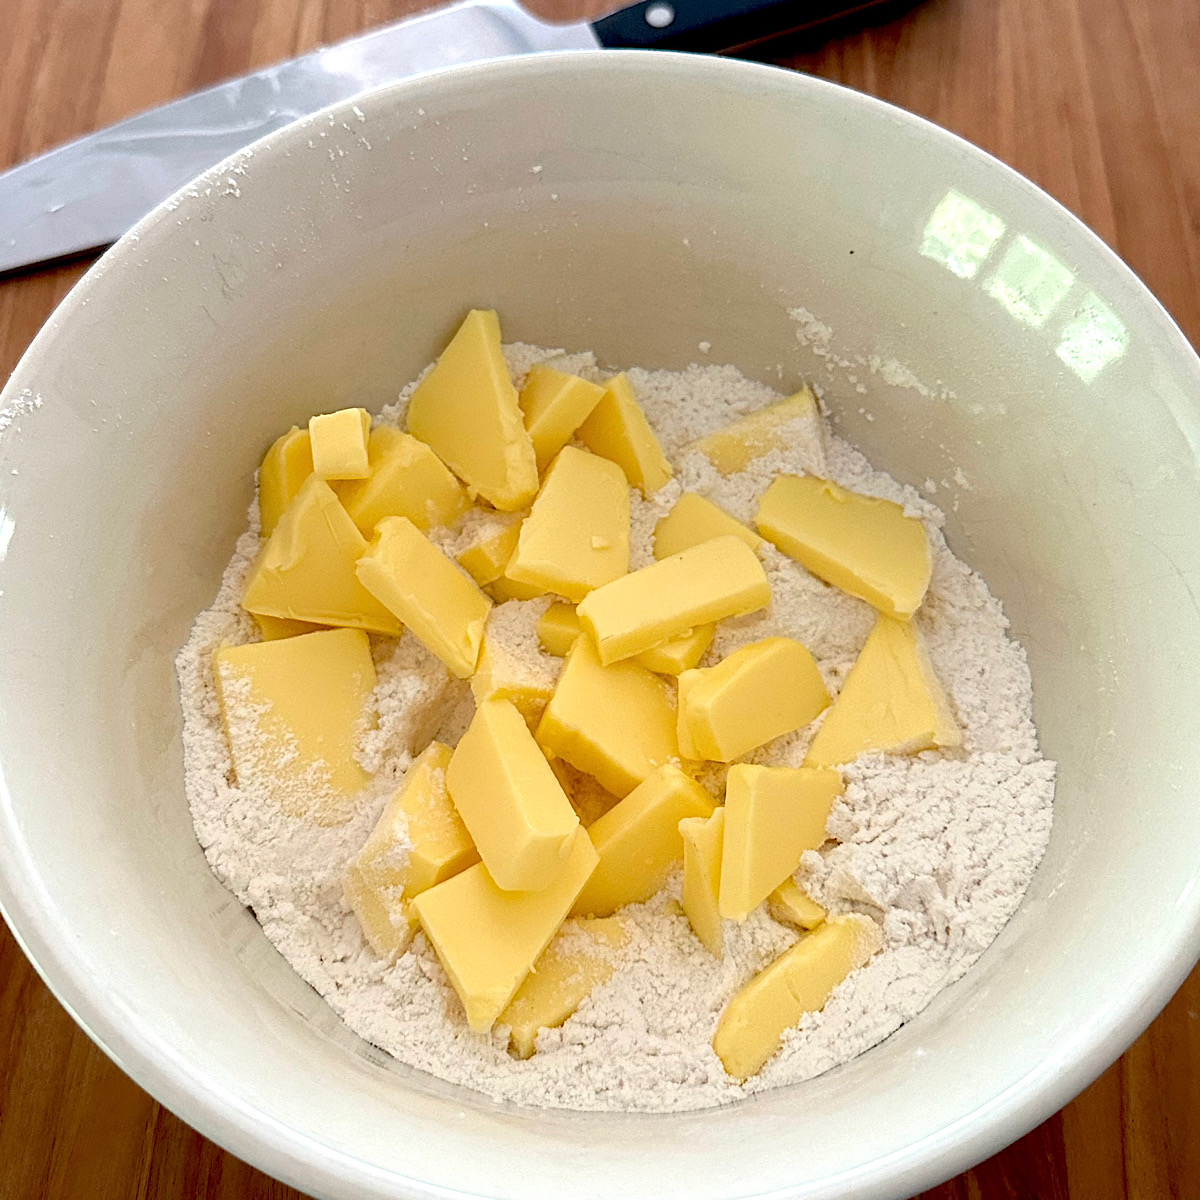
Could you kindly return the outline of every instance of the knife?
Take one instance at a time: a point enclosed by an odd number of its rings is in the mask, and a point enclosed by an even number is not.
[[[382,85],[463,63],[539,52],[624,47],[726,52],[887,4],[894,7],[895,0],[643,0],[590,23],[553,24],[531,15],[514,0],[462,0],[167,103],[61,146],[0,174],[0,274],[96,250],[111,244],[155,206],[200,173],[259,138],[305,115]]]

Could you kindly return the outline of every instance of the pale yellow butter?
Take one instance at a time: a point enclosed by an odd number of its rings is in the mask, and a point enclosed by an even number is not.
[[[498,641],[490,638],[485,634],[475,673],[471,678],[471,688],[477,704],[492,699],[507,700],[515,706],[531,728],[535,728],[554,690],[554,681],[535,671]]]
[[[283,513],[314,470],[309,432],[293,426],[290,430],[275,441],[264,457],[260,466],[258,479],[261,532],[266,537],[270,536]]]
[[[611,460],[620,466],[630,484],[648,495],[662,487],[672,476],[672,469],[650,425],[636,399],[626,376],[622,373],[608,381],[602,396],[588,417],[577,430],[577,438],[594,453]]]
[[[682,899],[683,910],[701,943],[716,957],[722,957],[724,948],[723,924],[719,909],[719,892],[725,816],[724,807],[717,807],[708,818],[692,817],[681,820],[678,827],[684,845],[684,873]]]
[[[276,640],[321,630],[326,627],[310,622],[276,617],[256,613],[251,615],[263,641]]]
[[[481,862],[416,896],[411,905],[462,1003],[471,1030],[485,1033],[506,1008],[541,953],[546,949],[599,860],[587,832],[578,828],[568,856],[557,875],[541,890],[519,892],[500,889]]]
[[[379,522],[372,542],[357,563],[356,571],[363,585],[392,612],[459,678],[468,678],[475,670],[491,603],[467,575],[405,517],[388,517]]]
[[[734,763],[727,776],[719,909],[723,917],[741,921],[795,871],[805,850],[818,849],[826,839],[826,825],[834,801],[844,788],[840,772],[827,768],[787,768]]]
[[[451,801],[444,777],[453,751],[435,740],[410,766],[401,785],[389,800],[365,845],[349,866],[344,883],[346,895],[359,920],[369,944],[380,957],[389,958],[404,952],[417,923],[408,902],[412,897],[479,861],[478,851]]]
[[[568,445],[561,450],[549,468],[529,514],[521,526],[516,551],[503,573],[510,579],[577,602],[594,589],[628,573],[630,542],[629,488],[620,467],[608,460]]]
[[[352,816],[357,795],[370,779],[354,757],[359,734],[375,720],[372,699],[376,678],[366,634],[355,629],[337,629],[272,641],[221,647],[213,653],[213,668],[222,717],[238,785],[252,795],[268,797],[290,816],[306,817],[322,825],[340,824]]]
[[[599,781],[558,757],[550,757],[550,765],[578,816],[582,825],[587,828],[618,803],[618,798],[603,788]]]
[[[656,559],[663,559],[706,541],[726,534],[738,537],[754,551],[762,544],[763,539],[709,500],[694,492],[685,492],[666,517],[662,518],[655,527],[653,552]]]
[[[560,657],[565,657],[581,630],[575,607],[568,603],[556,602],[549,606],[538,622],[537,631],[540,644],[547,653]]]
[[[806,387],[789,398],[747,415],[715,433],[697,440],[685,448],[683,454],[698,453],[705,455],[721,473],[726,476],[745,470],[753,461],[774,450],[786,450],[806,442],[810,457],[823,465],[824,455],[821,421],[816,399],[810,389]]]
[[[881,615],[814,739],[804,762],[813,766],[831,766],[853,761],[858,755],[871,750],[908,755],[933,748],[951,748],[961,745],[962,735],[916,628],[909,621],[900,621]]]
[[[835,988],[853,971],[865,965],[882,946],[882,935],[873,920],[854,914],[829,918],[746,984],[732,999],[721,1017],[713,1039],[714,1049],[729,1075],[744,1081],[757,1073],[779,1049],[785,1032],[797,1024],[805,1013],[822,1010]]]
[[[604,389],[577,376],[560,371],[539,362],[531,368],[519,396],[519,401],[534,448],[538,471],[543,471],[591,413],[604,394]]]
[[[330,413],[313,416],[309,422],[309,428],[314,474],[325,480],[354,480],[366,478],[369,472],[368,440],[371,423],[370,414],[363,408],[349,408]]]
[[[581,625],[596,643],[601,661],[607,665],[633,656],[705,624],[755,611],[770,603],[770,585],[755,552],[736,537],[727,534],[630,573],[590,593],[576,608]]]
[[[905,515],[903,508],[893,502],[848,491],[830,481],[814,477],[783,476],[774,480],[761,499],[755,523],[764,536],[822,580],[864,600],[891,617],[909,617],[919,608],[928,587],[933,563],[923,522]]]
[[[365,537],[371,537],[378,522],[388,516],[405,516],[424,533],[436,526],[450,526],[466,512],[470,503],[464,488],[427,444],[393,427],[382,426],[370,432],[368,447],[368,475],[364,478],[338,483],[335,488],[343,505]]]
[[[324,626],[348,626],[394,635],[402,632],[401,622],[360,583],[355,567],[368,545],[326,482],[311,474],[279,521],[250,573],[242,600],[243,607],[254,614],[309,622]]]
[[[517,1058],[526,1059],[535,1054],[537,1037],[542,1029],[559,1027],[574,1013],[593,990],[610,979],[615,968],[614,954],[628,942],[628,931],[619,917],[569,921],[540,957],[499,1019],[499,1024],[510,1026],[510,1050]]]
[[[496,514],[496,519],[507,518],[499,529],[491,530],[457,554],[457,560],[481,588],[499,580],[516,549],[520,532],[520,526],[525,514],[515,513],[511,514]]]
[[[809,651],[795,639],[774,636],[741,648],[710,668],[684,671],[679,677],[678,733],[681,751],[686,757],[729,762],[779,736],[805,726],[831,703],[819,670]]]
[[[768,896],[768,909],[772,918],[779,922],[804,930],[810,930],[823,922],[827,916],[826,910],[803,891],[792,878],[788,878]]]
[[[710,646],[715,634],[715,626],[710,624],[699,627],[636,656],[633,661],[656,673],[676,676],[697,664]],[[540,643],[547,653],[564,657],[581,631],[579,620],[574,606],[564,603],[553,603],[539,620],[537,630]]]
[[[571,647],[553,695],[537,729],[537,740],[543,748],[597,779],[609,791],[619,797],[626,797],[636,786],[678,754],[673,690],[666,682],[637,663],[625,662],[604,668],[589,637],[580,636]]]
[[[446,783],[455,806],[497,886],[510,891],[534,890],[549,886],[569,852],[580,821],[517,708],[506,700],[485,700],[479,707],[453,754],[446,773]]]
[[[575,915],[607,916],[626,904],[647,900],[659,890],[672,866],[682,859],[685,847],[678,827],[683,818],[710,816],[715,805],[707,790],[671,763],[658,769],[587,830],[601,860],[571,909]]]
[[[471,310],[434,367],[413,392],[407,411],[408,431],[424,442],[473,490],[499,510],[512,511],[528,506],[538,488],[538,473],[532,441],[527,431],[502,350],[498,316],[493,310]]]

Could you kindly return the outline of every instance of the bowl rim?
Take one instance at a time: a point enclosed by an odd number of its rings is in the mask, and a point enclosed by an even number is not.
[[[49,990],[91,1040],[124,1072],[176,1115],[220,1146],[276,1178],[318,1196],[408,1197],[412,1200],[479,1200],[478,1195],[406,1177],[372,1165],[297,1131],[211,1081],[164,1040],[145,1029],[114,995],[90,988],[91,978],[37,900],[46,893],[32,857],[25,852],[5,781],[0,772],[0,913],[17,943]],[[553,51],[479,60],[400,80],[338,102],[273,131],[197,176],[147,214],[91,267],[54,310],[25,351],[0,394],[0,409],[23,392],[25,378],[35,373],[54,333],[77,314],[110,266],[133,255],[142,236],[171,219],[205,183],[214,183],[248,158],[271,152],[299,137],[317,120],[351,110],[362,98],[448,87],[482,74],[509,74],[516,81],[570,65],[571,71],[624,70],[644,73],[712,73],[752,91],[757,85],[792,88],[797,96],[823,94],[909,127],[998,173],[1034,202],[1057,212],[1115,275],[1131,288],[1194,374],[1200,394],[1200,357],[1163,305],[1118,254],[1063,204],[992,154],[926,118],[845,85],[774,64],[659,50],[598,49]],[[862,1200],[898,1200],[947,1180],[1013,1142],[1057,1111],[1113,1063],[1160,1012],[1200,958],[1200,891],[1181,907],[1187,916],[1146,969],[1054,1055],[988,1101],[930,1136],[819,1182],[769,1192],[771,1199],[831,1200],[851,1194]],[[596,1119],[624,1114],[592,1113]]]

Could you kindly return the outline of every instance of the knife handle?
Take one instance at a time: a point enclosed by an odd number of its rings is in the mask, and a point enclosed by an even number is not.
[[[593,22],[592,28],[603,45],[610,48],[646,48],[704,52],[734,50],[781,35],[807,29],[884,6],[896,7],[896,0],[643,0]]]

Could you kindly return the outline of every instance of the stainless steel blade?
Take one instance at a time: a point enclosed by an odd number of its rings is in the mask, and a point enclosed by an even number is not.
[[[588,23],[553,25],[532,16],[511,0],[466,0],[368,33],[168,103],[57,148],[0,175],[0,273],[111,244],[156,205],[201,172],[273,130],[325,106],[391,82],[467,62],[553,50],[597,48],[600,44]]]

